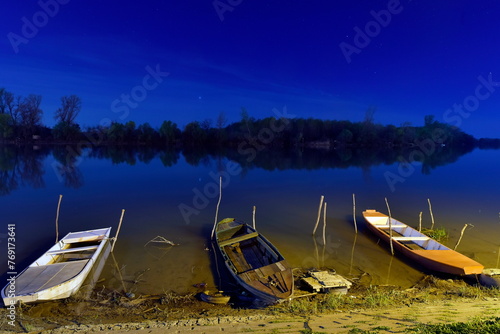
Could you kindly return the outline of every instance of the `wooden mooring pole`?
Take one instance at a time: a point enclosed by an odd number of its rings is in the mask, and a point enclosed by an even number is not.
[[[222,192],[222,176],[220,176],[219,181],[219,197],[216,209],[215,219],[213,228],[211,233],[211,237],[213,240],[215,229],[217,224],[219,208],[221,202]]]
[[[321,213],[321,209],[323,205],[324,198],[323,194],[320,199],[320,203],[319,205],[318,212],[317,221],[312,234],[315,235],[317,228],[319,224]]]
[[[123,219],[125,211],[125,209],[122,209],[121,215],[118,227],[117,232],[114,238],[113,243],[111,250],[111,252],[113,252],[115,245],[117,241],[118,236],[120,231]]]
[[[393,242],[393,237],[392,224],[392,220],[391,213],[389,205],[387,198],[385,198],[385,201],[387,206],[389,218],[389,226],[390,242],[391,254],[394,255]]]
[[[63,195],[61,194],[60,193],[56,214],[56,244],[58,241],[59,232],[58,227],[58,222],[60,210],[60,207]]]
[[[419,215],[419,230],[417,231],[421,232],[422,226],[422,212],[420,212]]]
[[[473,226],[472,224],[468,224],[466,223],[462,229],[461,232],[460,236],[454,248],[454,250],[456,250],[461,241],[465,231],[468,226],[474,227]]]
[[[356,208],[355,195],[353,192],[353,218],[355,230],[356,235],[358,232],[356,218]]]
[[[434,226],[434,218],[432,210],[432,207],[430,199],[428,199],[429,208],[431,219],[432,224],[431,225],[431,230],[433,230]]]
[[[256,227],[256,206],[253,206],[253,228],[255,231]]]

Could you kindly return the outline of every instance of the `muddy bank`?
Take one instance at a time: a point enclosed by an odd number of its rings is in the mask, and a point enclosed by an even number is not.
[[[166,294],[150,296],[127,296],[114,291],[96,291],[86,300],[71,298],[63,301],[24,305],[17,309],[13,323],[8,320],[9,309],[0,310],[0,330],[6,332],[43,333],[106,332],[121,333],[142,330],[146,333],[162,333],[167,329],[180,333],[188,332],[199,333],[220,332],[221,328],[230,333],[250,328],[258,332],[272,331],[277,332],[296,331],[309,327],[319,331],[328,332],[336,326],[373,326],[377,325],[396,328],[396,322],[407,325],[426,320],[425,316],[433,316],[434,321],[462,320],[475,314],[485,316],[500,316],[500,290],[496,288],[490,289],[470,285],[461,280],[444,280],[429,275],[411,289],[403,289],[393,286],[372,286],[363,284],[363,277],[355,283],[347,295],[321,294],[299,298],[280,304],[258,309],[236,306],[239,304],[225,305],[215,305],[202,302],[194,294],[181,296],[172,294]],[[456,318],[461,314],[463,319]],[[391,313],[391,309],[398,310]]]

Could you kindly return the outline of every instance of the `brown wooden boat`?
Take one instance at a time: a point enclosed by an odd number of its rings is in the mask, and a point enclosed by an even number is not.
[[[293,294],[294,284],[292,271],[286,260],[279,252],[269,241],[250,226],[244,223],[236,221],[234,218],[227,218],[217,223],[215,236],[217,245],[224,259],[227,268],[241,286],[260,299],[267,303],[275,303],[282,300],[288,299]]]
[[[390,243],[390,226],[392,229],[392,241],[395,251],[400,253],[424,267],[433,271],[459,275],[481,274],[484,268],[481,264],[447,247],[426,235],[399,221],[392,218],[390,225],[388,216],[375,210],[365,210],[363,215],[367,223],[368,228],[381,239]]]

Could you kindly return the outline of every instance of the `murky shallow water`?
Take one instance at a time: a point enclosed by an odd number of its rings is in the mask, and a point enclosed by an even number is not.
[[[59,194],[63,194],[59,223],[61,236],[72,231],[112,226],[115,234],[122,208],[126,210],[123,223],[113,257],[109,257],[98,285],[117,290],[126,289],[135,293],[159,293],[171,291],[182,293],[194,290],[193,284],[204,282],[213,287],[219,280],[211,255],[209,236],[214,222],[218,193],[217,179],[220,172],[224,176],[219,218],[234,217],[250,223],[252,219],[252,207],[256,205],[256,228],[274,243],[292,266],[304,268],[319,267],[335,268],[338,273],[350,277],[367,273],[373,284],[392,284],[407,287],[418,281],[424,274],[400,257],[390,257],[389,246],[380,242],[365,229],[361,211],[371,208],[387,213],[384,197],[388,199],[393,217],[413,226],[418,226],[419,212],[423,212],[423,225],[429,227],[431,223],[427,199],[431,199],[436,226],[446,228],[451,235],[446,245],[454,247],[464,224],[474,224],[467,230],[457,250],[489,267],[499,267],[500,229],[500,179],[498,175],[500,152],[477,150],[459,158],[456,162],[432,169],[430,174],[422,174],[418,167],[411,173],[401,174],[397,164],[360,167],[327,167],[273,170],[256,167],[242,169],[240,165],[225,158],[204,158],[195,164],[180,154],[176,164],[169,166],[158,155],[129,164],[89,156],[82,159],[69,176],[55,173],[53,156],[49,154],[40,160],[41,175],[29,178],[19,177],[18,186],[0,198],[2,229],[0,235],[2,244],[6,244],[7,224],[16,224],[16,263],[19,271],[53,244],[55,237],[55,217]],[[327,206],[326,246],[322,242],[323,217],[315,240],[311,235],[316,221],[320,195],[325,195]],[[354,235],[352,194],[356,194],[356,217],[359,233]],[[178,244],[174,246],[147,242],[159,236]],[[386,179],[389,172],[400,177],[392,190]],[[7,258],[1,258],[0,263],[6,269]],[[226,269],[219,263],[221,272]]]

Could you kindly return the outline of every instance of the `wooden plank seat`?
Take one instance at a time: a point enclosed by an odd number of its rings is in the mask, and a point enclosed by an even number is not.
[[[47,254],[50,255],[55,255],[69,253],[75,252],[86,251],[94,250],[98,248],[98,245],[91,245],[93,246],[88,246],[71,248],[59,250],[48,251]]]
[[[258,236],[258,232],[254,232],[247,234],[238,237],[230,238],[232,239],[224,240],[219,242],[219,246],[222,247],[236,243],[253,238],[257,237]]]
[[[392,238],[395,240],[400,241],[413,241],[428,240],[431,238],[427,237],[411,237],[397,236]]]

